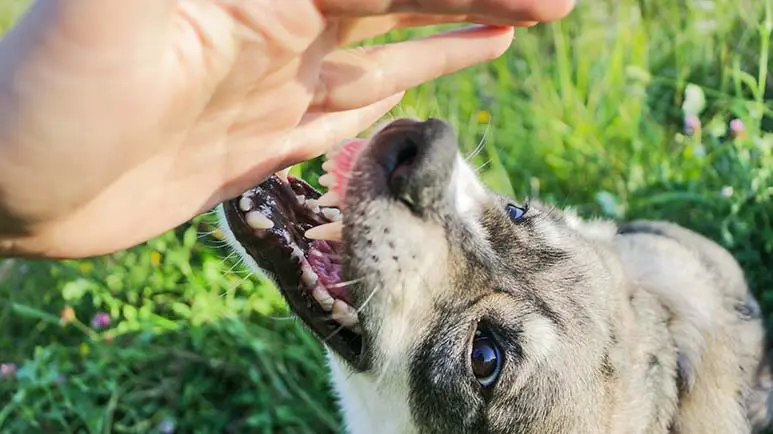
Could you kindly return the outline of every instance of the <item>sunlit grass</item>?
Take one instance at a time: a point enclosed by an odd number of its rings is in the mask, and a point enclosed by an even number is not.
[[[411,90],[394,115],[443,117],[456,125],[465,155],[483,145],[471,160],[491,188],[521,197],[536,196],[559,205],[573,205],[584,214],[624,218],[668,218],[700,231],[728,246],[742,262],[766,312],[773,308],[773,232],[771,102],[770,34],[773,21],[770,2],[624,0],[581,4],[569,20],[519,31],[512,50],[498,60]],[[321,348],[289,314],[273,287],[235,267],[217,236],[207,217],[202,219],[129,251],[94,260],[55,263],[16,261],[4,273],[0,262],[0,362],[18,366],[15,375],[0,382],[0,430],[4,432],[104,432],[150,432],[173,426],[184,432],[334,432],[340,425],[328,388]],[[6,28],[21,9],[13,0],[0,4],[0,28]],[[700,135],[684,135],[684,110],[700,119]],[[95,330],[90,319],[99,312],[109,313],[111,324]],[[296,169],[315,182],[318,160]],[[744,125],[744,134],[733,138],[727,128],[734,118]],[[61,321],[64,307],[72,306],[77,320]],[[686,92],[697,97],[685,102]]]

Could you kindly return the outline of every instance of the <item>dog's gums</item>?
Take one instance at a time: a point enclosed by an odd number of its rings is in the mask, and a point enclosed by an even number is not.
[[[285,178],[275,175],[239,197],[224,203],[225,216],[234,234],[243,244],[248,253],[261,268],[271,273],[294,313],[307,322],[314,331],[343,357],[354,365],[361,351],[362,337],[356,310],[352,307],[346,282],[341,277],[341,259],[340,255],[342,223],[341,200],[344,196],[348,172],[358,152],[366,142],[362,140],[353,140],[343,144],[328,155],[324,168],[328,172],[320,178],[320,183],[330,189],[324,196],[302,179],[290,176]]]

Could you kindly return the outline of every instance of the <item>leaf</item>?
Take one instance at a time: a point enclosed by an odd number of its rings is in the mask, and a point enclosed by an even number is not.
[[[137,310],[134,306],[127,304],[123,306],[123,315],[126,321],[130,323],[135,323],[137,320]]]
[[[16,313],[23,317],[29,318],[36,319],[53,324],[59,324],[61,319],[57,316],[49,313],[29,306],[14,302],[12,305],[12,310]]]
[[[92,284],[89,280],[81,278],[71,281],[67,282],[63,287],[61,292],[64,299],[69,302],[78,301],[88,292],[89,288]]]

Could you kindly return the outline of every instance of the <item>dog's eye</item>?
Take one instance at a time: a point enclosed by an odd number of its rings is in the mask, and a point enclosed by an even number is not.
[[[506,209],[510,217],[513,221],[517,223],[521,221],[525,214],[528,208],[527,206],[522,206],[524,207],[508,204]]]
[[[479,383],[485,387],[489,387],[495,383],[500,373],[502,360],[501,359],[500,351],[494,340],[477,330],[472,346],[471,357],[471,363],[472,371]]]

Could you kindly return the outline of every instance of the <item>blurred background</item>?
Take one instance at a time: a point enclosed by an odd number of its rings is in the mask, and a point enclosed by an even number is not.
[[[670,219],[699,231],[729,248],[741,261],[768,317],[773,305],[773,68],[770,62],[773,0],[707,1],[606,0],[580,3],[571,16],[561,22],[519,30],[513,48],[501,59],[411,90],[395,115],[444,117],[456,125],[466,153],[484,143],[474,160],[489,187],[518,197],[533,196],[560,206],[574,206],[585,216]],[[340,433],[340,419],[329,390],[321,347],[290,314],[273,286],[247,273],[228,253],[208,214],[136,248],[93,260],[55,262],[0,260],[0,433],[236,433]],[[28,4],[28,0],[1,0],[0,31],[7,30]],[[319,160],[294,169],[316,184]],[[391,35],[394,40],[433,29]]]

